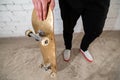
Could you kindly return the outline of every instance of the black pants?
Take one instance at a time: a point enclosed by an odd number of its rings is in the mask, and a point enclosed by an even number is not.
[[[65,44],[66,49],[71,49],[72,45],[72,39],[74,30],[74,26],[75,26],[77,21],[80,16],[82,17],[83,25],[84,33],[85,33],[82,40],[80,47],[83,51],[87,50],[90,44],[102,33],[104,25],[108,10],[109,6],[109,1],[110,0],[88,0],[88,3],[87,0],[84,1],[86,2],[82,2],[83,5],[77,8],[72,7],[76,4],[73,5],[69,4],[70,3],[65,0],[59,0],[60,9],[61,11],[61,15],[63,22],[63,36]],[[108,2],[103,2],[103,3],[99,1],[108,1]],[[100,2],[97,2],[98,1]]]

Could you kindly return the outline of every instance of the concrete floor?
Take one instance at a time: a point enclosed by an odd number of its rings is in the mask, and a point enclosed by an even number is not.
[[[79,45],[81,41],[83,34],[81,33],[74,34],[73,44],[71,60],[69,63],[64,62],[61,54],[64,48],[62,35],[58,35],[56,36],[57,48],[57,63],[58,69],[57,78],[50,78],[47,73],[42,70],[39,66],[40,65],[42,61],[42,57],[40,53],[39,48],[36,41],[34,39],[25,37],[13,38],[0,38],[0,80],[120,80],[120,31],[106,31],[108,32],[103,32],[103,34],[93,42],[90,46],[89,50],[92,54],[94,57],[94,62],[90,63],[85,60],[83,56],[79,53]]]

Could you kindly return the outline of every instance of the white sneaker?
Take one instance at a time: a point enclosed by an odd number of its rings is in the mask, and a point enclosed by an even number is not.
[[[93,57],[92,56],[89,52],[87,49],[87,51],[83,51],[81,48],[80,51],[83,55],[87,61],[92,62],[93,61]]]
[[[63,57],[64,61],[69,62],[70,58],[70,56],[71,50],[67,49],[65,49],[63,53]]]

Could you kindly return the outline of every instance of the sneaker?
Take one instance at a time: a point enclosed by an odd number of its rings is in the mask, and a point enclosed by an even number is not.
[[[69,62],[70,58],[70,53],[72,52],[68,49],[65,49],[63,53],[63,57],[64,61]]]
[[[81,48],[80,51],[83,55],[87,61],[92,62],[93,61],[93,57],[92,56],[89,52],[87,49],[87,51],[83,51]]]

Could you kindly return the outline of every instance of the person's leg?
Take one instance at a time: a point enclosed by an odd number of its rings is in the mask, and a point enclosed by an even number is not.
[[[104,1],[94,2],[88,5],[87,9],[85,11],[82,15],[82,17],[84,29],[85,34],[82,40],[81,47],[81,48],[83,51],[87,50],[91,42],[93,42],[98,36],[99,38],[99,36],[102,32],[105,22],[106,19],[109,6],[109,0]]]
[[[80,14],[75,11],[66,1],[67,0],[59,0],[60,9],[61,11],[61,15],[63,22],[63,35],[65,47],[67,49],[71,49],[72,45],[72,39],[74,30],[74,26],[75,26],[78,19],[80,15]]]
[[[107,0],[108,2],[106,2],[106,5],[105,7],[105,4],[102,4],[105,2],[104,0],[103,3],[101,2],[93,2],[87,6],[87,9],[86,7],[84,14],[83,12],[82,17],[84,29],[85,34],[84,34],[80,47],[82,49],[82,53],[83,52],[87,51],[90,44],[98,37],[99,37],[103,30],[103,29],[107,15],[109,5],[108,6],[107,4],[109,4],[109,2],[109,0]]]
[[[81,14],[79,14],[74,10],[73,9],[66,1],[67,0],[59,0],[59,2],[61,13],[61,17],[63,21],[63,35],[65,47],[65,50],[63,52],[63,57],[64,61],[68,62],[70,60],[70,56],[72,45],[72,40],[74,29],[75,26],[78,19],[80,15]]]

